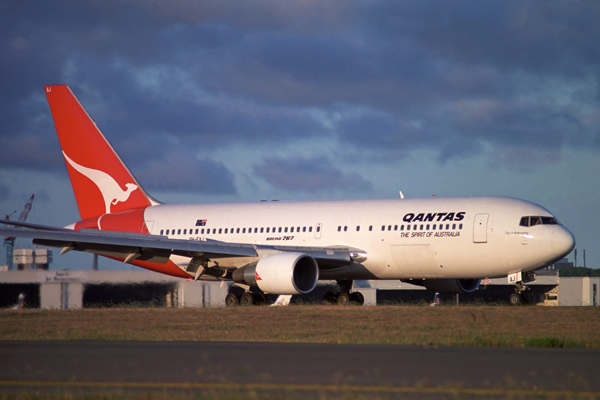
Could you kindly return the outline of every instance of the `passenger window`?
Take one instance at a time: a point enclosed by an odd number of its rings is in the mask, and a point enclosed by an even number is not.
[[[422,230],[423,230],[423,225],[421,224],[419,229]]]
[[[456,228],[456,224],[453,224],[452,227],[453,230],[457,229]]]
[[[338,226],[337,231],[340,232],[341,230],[341,226]]]
[[[285,227],[284,229],[284,233],[287,233],[288,231],[288,227]]]
[[[243,234],[247,233],[246,232],[246,228],[243,228],[242,231]]]
[[[426,230],[429,230],[430,229],[430,225],[428,223],[426,226]]]
[[[432,226],[432,230],[435,230],[436,228],[436,224],[433,224]]]
[[[449,230],[449,224],[446,224],[446,230]]]
[[[219,228],[219,234],[223,233],[222,232],[222,228]]]
[[[281,233],[282,232],[282,228],[280,226],[278,229],[278,233]]]
[[[264,228],[262,226],[260,229],[260,233],[263,233],[264,232]]]
[[[297,226],[296,232],[299,233],[300,233],[300,229],[302,228],[298,227]]]
[[[311,225],[308,229],[309,231],[309,233],[311,233],[313,228],[312,227]]]
[[[369,227],[369,231],[372,231],[372,227],[373,228],[371,224]]]
[[[401,225],[400,228],[401,231],[404,231],[404,225]]]
[[[163,235],[163,230],[161,230],[160,233],[160,235]]]
[[[225,228],[225,229],[224,233],[227,234],[228,232],[228,228]]]
[[[459,229],[462,230],[463,228],[463,224],[461,224],[463,223],[459,224]]]
[[[391,225],[388,225],[388,231],[391,231]]]
[[[394,227],[394,231],[397,231],[398,229],[398,225],[395,225]]]
[[[294,231],[294,227],[291,227],[290,230],[291,233],[295,232]]]
[[[204,228],[201,229],[201,234],[204,234]]]
[[[344,226],[344,232],[348,231],[347,230],[347,226]]]
[[[357,232],[360,231],[360,226],[356,226],[356,230]]]
[[[270,228],[268,226],[266,229],[266,233],[269,233],[270,232]]]
[[[410,231],[411,227],[410,225],[407,225],[407,230]]]
[[[255,228],[254,229],[254,233],[258,233],[258,227],[257,227]]]
[[[181,229],[178,229],[178,235],[182,234],[181,233]]]
[[[316,231],[317,233],[321,231],[321,227],[319,224],[316,228]]]

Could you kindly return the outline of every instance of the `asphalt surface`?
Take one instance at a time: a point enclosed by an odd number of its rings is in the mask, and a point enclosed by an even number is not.
[[[217,389],[290,390],[428,393],[441,393],[448,390],[474,394],[518,393],[581,394],[600,398],[600,351],[588,349],[567,349],[399,346],[265,343],[243,342],[130,342],[108,341],[48,341],[16,342],[0,341],[0,392],[36,390],[41,387],[64,388],[133,388],[146,390],[165,389]]]

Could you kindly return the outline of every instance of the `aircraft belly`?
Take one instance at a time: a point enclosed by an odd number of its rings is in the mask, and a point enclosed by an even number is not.
[[[325,270],[320,270],[319,275],[319,279],[322,280],[348,279],[359,280],[377,279],[381,277],[377,276],[365,265],[357,263],[353,263],[345,267],[335,269]]]

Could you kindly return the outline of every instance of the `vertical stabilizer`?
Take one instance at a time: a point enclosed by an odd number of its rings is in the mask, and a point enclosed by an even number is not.
[[[46,93],[78,206],[82,220],[102,215],[156,204],[144,191],[74,95],[68,86],[63,85],[45,86]]]

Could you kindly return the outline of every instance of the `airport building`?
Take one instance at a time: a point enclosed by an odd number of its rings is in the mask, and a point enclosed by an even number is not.
[[[0,308],[9,308],[21,303],[30,308],[57,309],[68,309],[121,306],[196,307],[216,307],[225,306],[225,298],[229,292],[241,289],[228,282],[187,280],[140,269],[133,271],[90,271],[50,270],[49,266],[52,261],[52,251],[44,249],[15,249],[16,270],[10,271],[6,268],[0,268]],[[530,304],[545,306],[600,306],[600,277],[559,278],[557,268],[548,268],[537,272],[535,282],[528,283],[524,296]],[[360,291],[365,300],[365,305],[433,302],[434,294],[417,285],[399,281],[355,281],[354,291]],[[482,281],[479,289],[471,294],[457,296],[440,294],[441,302],[506,303],[508,297],[514,290],[514,284],[509,284],[506,277]],[[334,291],[335,282],[320,282],[314,291],[307,295],[293,297],[291,301],[320,302],[327,291]]]

